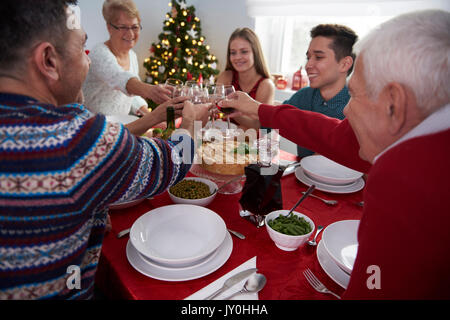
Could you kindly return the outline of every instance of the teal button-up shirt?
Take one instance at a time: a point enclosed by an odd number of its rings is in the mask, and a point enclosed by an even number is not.
[[[326,102],[322,97],[319,89],[308,87],[303,88],[298,91],[289,99],[283,102],[283,104],[291,105],[303,110],[306,110],[321,113],[327,116],[339,119],[344,119],[343,109],[347,104],[350,98],[347,86],[345,86],[338,94]],[[298,155],[302,157],[311,155],[315,152],[299,146],[297,147]]]

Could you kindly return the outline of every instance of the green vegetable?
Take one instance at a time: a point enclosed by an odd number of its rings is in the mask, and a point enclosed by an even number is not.
[[[237,153],[242,155],[247,154],[257,154],[258,152],[259,151],[255,148],[251,148],[247,143],[242,143],[232,151],[235,155]]]
[[[268,222],[269,226],[273,229],[281,233],[294,236],[303,235],[308,233],[312,231],[311,225],[303,218],[292,213],[286,216],[280,215],[274,219]]]
[[[169,189],[172,194],[180,198],[189,199],[199,199],[209,197],[211,194],[210,189],[208,185],[202,182],[193,180],[183,180],[177,184],[173,186]]]
[[[237,153],[242,155],[251,153],[250,152],[250,149],[247,143],[241,143],[239,146],[234,149],[234,153]]]

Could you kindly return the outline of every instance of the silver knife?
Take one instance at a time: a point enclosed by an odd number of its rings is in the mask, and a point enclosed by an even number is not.
[[[224,291],[230,288],[236,284],[247,278],[252,274],[257,272],[257,268],[252,268],[243,271],[232,276],[228,279],[227,279],[222,287],[212,294],[204,299],[205,300],[210,300],[212,299]]]
[[[292,163],[287,166],[286,165],[285,172],[284,170],[282,177],[283,175],[283,177],[288,175],[294,173],[297,167],[300,166],[300,162],[296,162]]]

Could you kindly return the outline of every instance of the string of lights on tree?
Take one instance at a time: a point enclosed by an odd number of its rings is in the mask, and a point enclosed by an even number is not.
[[[152,43],[150,50],[151,56],[145,59],[144,66],[147,71],[146,82],[153,84],[159,84],[164,83],[167,78],[174,78],[182,81],[191,80],[195,80],[202,81],[218,74],[217,63],[217,58],[209,52],[210,46],[205,44],[205,38],[202,34],[200,19],[195,14],[195,10],[194,6],[187,6],[186,0],[172,0],[169,4],[171,11],[167,13],[163,28],[163,32],[158,36],[160,42]]]

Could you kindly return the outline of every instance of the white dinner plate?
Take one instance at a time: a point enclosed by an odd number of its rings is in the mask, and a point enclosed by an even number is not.
[[[132,115],[109,115],[105,117],[108,122],[114,122],[124,124],[124,125],[139,119],[139,117]]]
[[[363,177],[356,180],[356,181],[350,184],[346,185],[332,185],[326,184],[316,181],[309,177],[304,173],[303,168],[300,166],[296,168],[295,173],[296,178],[303,183],[308,186],[315,185],[317,190],[328,192],[332,193],[341,194],[353,193],[359,191],[364,188],[365,184]]]
[[[327,252],[323,243],[321,240],[318,245],[316,253],[319,263],[326,274],[334,281],[339,285],[345,289],[346,289],[350,280],[350,275],[343,271],[334,261]]]
[[[357,256],[358,246],[357,234],[360,220],[342,220],[329,225],[324,229],[322,237],[322,241],[326,250],[330,256],[338,266],[348,273],[351,274],[354,262]]]
[[[313,155],[302,158],[300,162],[303,169],[306,174],[313,179],[319,182],[335,185],[347,185],[353,182],[362,177],[363,173],[354,170],[344,166],[325,157],[320,155]]]
[[[152,210],[139,217],[133,224],[130,231],[130,239],[134,247],[142,254],[154,261],[168,265],[180,267],[185,267],[191,265],[210,254],[219,247],[225,238],[226,232],[226,225],[222,218],[212,210],[200,206],[184,204],[177,204],[160,207]]]
[[[145,262],[153,266],[161,269],[172,270],[186,270],[200,267],[202,265],[207,263],[211,260],[217,255],[218,251],[217,249],[204,258],[201,259],[191,264],[178,266],[168,265],[163,263],[159,263],[152,260],[146,257],[138,252],[138,253]]]
[[[127,208],[135,206],[142,202],[146,198],[142,198],[140,199],[134,200],[118,203],[116,203],[109,205],[109,209],[114,210],[124,209]]]
[[[133,246],[130,239],[127,244],[126,251],[127,258],[130,264],[139,272],[149,277],[160,280],[169,281],[186,281],[200,278],[209,274],[217,270],[227,261],[231,254],[233,247],[233,242],[230,234],[227,232],[223,242],[217,250],[217,252],[211,260],[206,263],[201,265],[196,268],[188,269],[189,270],[181,269],[182,270],[174,269],[170,270],[152,265],[148,264],[139,254],[137,250]]]

